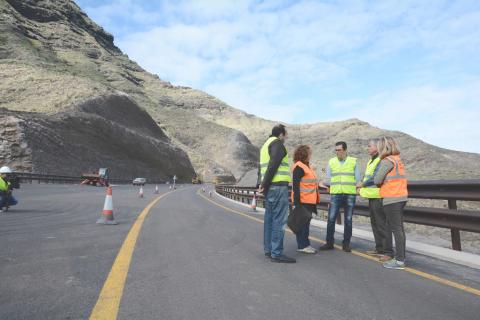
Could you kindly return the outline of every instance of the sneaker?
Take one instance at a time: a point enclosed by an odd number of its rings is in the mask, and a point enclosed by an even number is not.
[[[384,262],[388,261],[393,259],[393,257],[386,255],[382,255],[379,257],[379,261]]]
[[[397,259],[392,259],[383,263],[383,267],[388,269],[392,269],[401,270],[405,269],[405,262],[396,260]]]
[[[308,254],[313,254],[317,253],[317,250],[310,246],[306,247],[302,249],[297,249],[297,252]]]
[[[266,258],[270,258],[271,257],[271,253],[269,252],[265,252],[265,254],[264,254]]]
[[[282,255],[278,257],[271,257],[271,261],[273,262],[280,263],[296,263],[296,259],[288,257],[289,256]]]
[[[323,251],[328,250],[333,250],[334,248],[333,244],[332,244],[327,243],[319,247],[319,250]]]
[[[343,251],[348,253],[351,252],[351,248],[349,243],[343,243],[342,247]]]

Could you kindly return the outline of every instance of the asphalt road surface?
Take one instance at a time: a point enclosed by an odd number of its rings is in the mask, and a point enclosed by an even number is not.
[[[118,310],[118,319],[476,319],[480,319],[480,296],[405,271],[387,270],[373,261],[337,250],[311,255],[297,255],[295,238],[290,234],[285,235],[285,252],[297,258],[297,264],[275,264],[263,256],[261,214],[251,214],[249,210],[214,196],[212,200],[221,206],[205,199],[197,186],[184,186],[160,199],[146,217],[135,245],[126,281]],[[89,319],[93,309],[127,234],[143,209],[157,197],[152,186],[145,187],[145,198],[137,198],[138,187],[118,186],[113,188],[114,216],[119,224],[114,226],[95,225],[103,207],[105,192],[103,188],[82,186],[33,184],[23,186],[17,194],[20,204],[0,216],[0,319]],[[480,290],[480,271],[409,253],[408,262],[412,268]],[[371,243],[353,238],[354,250],[363,251],[370,248]],[[312,228],[312,236],[323,239],[325,232]],[[160,193],[168,192],[168,186],[160,186]]]

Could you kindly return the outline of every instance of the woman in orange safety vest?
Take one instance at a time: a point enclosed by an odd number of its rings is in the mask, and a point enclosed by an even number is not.
[[[310,147],[306,145],[299,145],[294,152],[294,165],[292,169],[293,182],[292,191],[292,202],[295,207],[301,205],[305,208],[313,213],[317,213],[317,208],[316,206],[320,201],[318,189],[318,180],[315,171],[311,168],[309,163],[310,161],[312,152]],[[298,249],[297,251],[302,253],[313,254],[317,252],[311,245],[309,239],[309,234],[310,222],[301,230],[296,234]]]
[[[391,269],[405,269],[405,248],[406,240],[403,223],[404,208],[408,199],[407,180],[405,170],[405,166],[400,156],[400,152],[396,142],[392,137],[381,137],[377,146],[381,160],[378,171],[374,174],[374,183],[380,187],[380,195],[382,199],[383,209],[385,213],[387,222],[387,237],[391,237],[392,233],[395,239],[395,257],[385,256],[380,259],[384,262],[383,267]]]

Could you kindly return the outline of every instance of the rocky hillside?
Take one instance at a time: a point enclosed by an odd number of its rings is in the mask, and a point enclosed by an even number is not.
[[[274,123],[242,112],[203,92],[185,87],[174,86],[147,72],[121,52],[114,44],[112,36],[88,18],[72,0],[0,0],[0,90],[0,112],[9,125],[1,134],[20,141],[7,153],[1,154],[0,163],[17,161],[20,168],[39,170],[45,166],[48,161],[39,160],[40,149],[31,148],[32,143],[22,139],[15,128],[22,125],[24,119],[53,130],[51,136],[62,136],[63,131],[55,131],[61,121],[73,121],[80,113],[82,120],[91,116],[90,111],[79,111],[78,105],[95,103],[97,112],[93,113],[105,121],[117,122],[126,118],[115,112],[99,113],[106,105],[96,103],[119,92],[128,96],[131,101],[147,112],[166,137],[162,138],[181,148],[188,156],[196,171],[203,174],[208,178],[216,174],[231,174],[249,184],[253,184],[259,148],[267,137]],[[320,175],[329,157],[333,156],[333,145],[335,141],[344,140],[349,144],[351,154],[360,157],[363,165],[367,159],[365,147],[368,138],[388,134],[398,138],[411,179],[443,179],[480,178],[480,155],[452,151],[433,146],[400,132],[392,132],[377,128],[359,120],[348,120],[339,122],[288,126],[290,135],[288,146],[292,153],[295,145],[302,143],[312,144],[314,162]],[[122,126],[139,135],[148,138],[152,133],[122,122]],[[76,139],[90,141],[91,137],[78,126]],[[104,146],[93,143],[88,145],[98,154]],[[99,129],[90,122],[84,121],[90,133]],[[123,156],[119,153],[116,161],[128,161],[133,154]],[[141,148],[136,151],[139,158],[148,157]],[[44,121],[57,121],[57,126],[53,127]],[[40,146],[48,152],[47,146]],[[0,146],[7,144],[4,139]]]
[[[186,153],[173,144],[148,114],[126,95],[117,94],[97,98],[93,98],[72,106],[69,110],[51,115],[28,112],[14,112],[3,109],[0,121],[3,129],[0,153],[4,158],[2,163],[8,158],[14,159],[9,164],[22,171],[46,172],[52,174],[66,174],[75,175],[103,167],[109,167],[114,178],[129,179],[140,176],[163,181],[169,180],[174,173],[183,181],[188,181],[195,172]]]
[[[258,151],[240,131],[208,121],[198,116],[193,112],[184,112],[183,105],[179,96],[193,96],[199,92],[188,88],[175,87],[144,70],[120,51],[113,43],[113,37],[88,18],[72,0],[0,0],[0,106],[11,111],[10,116],[16,116],[15,112],[33,112],[37,115],[55,115],[59,113],[71,111],[72,106],[94,97],[104,97],[119,91],[127,95],[138,105],[149,113],[159,127],[163,129],[169,139],[187,153],[197,172],[209,176],[216,174],[232,174],[239,178],[246,172],[256,166]],[[33,167],[38,170],[40,165],[33,163]],[[14,161],[13,157],[3,161]],[[121,157],[116,161],[122,161]]]
[[[408,174],[411,179],[433,180],[438,179],[461,179],[480,178],[480,154],[454,151],[434,146],[401,132],[386,130],[372,126],[366,122],[356,119],[351,119],[346,121],[318,123],[301,125],[292,125],[286,124],[290,135],[286,145],[292,154],[296,145],[307,144],[313,147],[313,161],[319,176],[323,176],[328,159],[334,156],[334,145],[336,141],[342,140],[347,142],[350,154],[359,158],[363,168],[369,159],[365,149],[370,138],[388,135],[395,137],[398,142],[407,166]],[[254,145],[260,148],[270,133],[272,128],[276,123],[272,121],[266,120],[230,107],[221,101],[201,92],[194,92],[187,96],[178,95],[176,99],[181,102],[181,108],[186,112],[193,112],[200,117],[220,125],[236,129],[243,132]],[[250,186],[256,182],[256,170],[252,169],[241,183]],[[469,167],[463,164],[469,162]]]

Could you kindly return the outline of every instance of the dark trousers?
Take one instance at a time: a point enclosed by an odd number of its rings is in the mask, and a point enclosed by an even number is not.
[[[385,254],[393,257],[392,238],[391,230],[387,227],[386,217],[384,212],[382,203],[382,199],[369,199],[369,203],[370,219],[373,233],[375,241],[375,250],[379,253]]]
[[[16,199],[11,194],[9,195],[5,192],[4,191],[0,191],[0,209],[2,209],[5,207],[7,207],[7,203],[8,201],[8,206],[13,206],[17,204],[18,203]]]
[[[352,224],[353,210],[355,205],[356,199],[356,195],[344,194],[331,194],[329,209],[328,214],[327,231],[327,235],[326,240],[328,244],[333,244],[334,242],[335,225],[337,216],[338,216],[341,207],[344,209],[344,237],[343,244],[349,244],[351,239],[352,233]]]
[[[396,260],[401,261],[405,261],[405,253],[406,239],[403,224],[404,208],[406,204],[406,201],[385,205],[383,207],[386,216],[387,226],[391,231],[395,239],[395,256]]]
[[[310,222],[310,220],[296,235],[298,249],[303,249],[311,245],[309,238]]]

